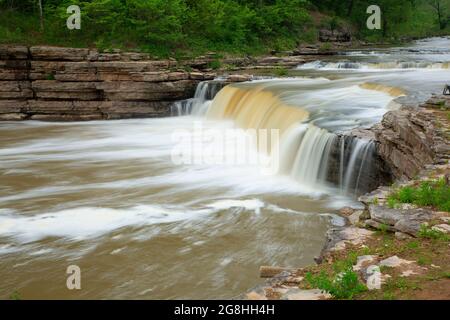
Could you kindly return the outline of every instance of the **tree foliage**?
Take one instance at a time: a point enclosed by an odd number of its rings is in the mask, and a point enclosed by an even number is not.
[[[333,31],[340,28],[344,25],[351,26],[355,34],[363,38],[390,38],[405,35],[414,35],[423,36],[434,33],[447,26],[450,14],[450,0],[250,0],[0,0],[0,42],[20,42],[43,43],[79,46],[97,46],[101,48],[118,47],[136,47],[152,52],[163,54],[171,54],[175,52],[192,52],[193,54],[209,50],[220,50],[230,52],[245,52],[264,48],[279,49],[291,48],[306,40],[313,41],[317,38],[317,29],[325,27]],[[370,31],[365,26],[367,17],[366,8],[374,3],[382,8],[383,29],[379,31]],[[82,30],[69,30],[64,26],[68,15],[65,8],[74,4],[79,5],[82,13]],[[45,30],[41,30],[39,2],[43,2],[43,9]],[[316,22],[316,11],[321,11],[322,21]]]

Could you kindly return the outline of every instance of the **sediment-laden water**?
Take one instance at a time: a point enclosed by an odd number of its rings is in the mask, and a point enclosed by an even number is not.
[[[343,205],[353,203],[354,196],[364,183],[364,172],[371,170],[372,143],[361,139],[345,140],[335,135],[359,127],[368,127],[381,120],[383,113],[399,106],[394,100],[415,103],[423,101],[433,92],[439,92],[450,76],[450,39],[437,38],[418,42],[408,47],[359,51],[300,66],[295,71],[297,77],[285,79],[265,79],[225,87],[212,83],[201,83],[194,99],[175,104],[173,118],[74,123],[12,122],[0,123],[0,294],[3,299],[18,290],[24,298],[163,298],[231,298],[259,283],[258,268],[263,265],[300,266],[310,264],[323,246],[329,224],[342,222],[331,214]],[[178,146],[173,134],[190,132],[199,147],[215,143],[210,135],[213,130],[237,129],[280,129],[279,169],[276,175],[263,174],[258,165],[246,163],[210,163],[178,164],[173,162],[173,150]],[[82,270],[82,290],[69,292],[66,287],[66,267],[75,264]],[[332,181],[328,178],[330,152],[333,146],[342,150],[334,164],[339,179]],[[227,135],[223,145],[230,145],[239,137]],[[249,148],[246,152],[257,154],[262,151],[257,148]],[[235,156],[232,149],[225,149],[225,156]],[[192,156],[204,149],[193,148]],[[198,125],[203,129],[201,136],[197,132]],[[273,150],[266,150],[269,157]]]

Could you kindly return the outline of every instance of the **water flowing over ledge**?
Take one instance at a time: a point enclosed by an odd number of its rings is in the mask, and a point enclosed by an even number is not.
[[[372,190],[382,183],[391,180],[389,170],[381,164],[373,141],[349,135],[335,133],[319,127],[311,121],[309,109],[287,104],[275,93],[269,90],[264,84],[247,87],[243,85],[230,85],[226,86],[218,81],[208,81],[199,84],[194,98],[174,104],[173,109],[173,115],[193,115],[212,120],[232,120],[237,127],[245,129],[280,129],[280,165],[279,174],[288,176],[301,184],[313,189],[326,190],[332,188],[338,188],[343,195],[358,195]],[[404,93],[400,89],[376,84],[367,83],[359,86],[363,89],[375,90],[396,97]]]

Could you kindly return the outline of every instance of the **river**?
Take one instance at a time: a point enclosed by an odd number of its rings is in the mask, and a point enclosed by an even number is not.
[[[262,78],[252,82],[231,85],[220,90],[201,83],[195,99],[174,106],[176,116],[167,118],[61,123],[31,122],[0,122],[0,298],[6,298],[16,290],[25,298],[61,299],[213,299],[234,297],[259,283],[258,270],[261,265],[296,267],[311,264],[324,245],[326,232],[332,224],[339,224],[343,221],[334,214],[339,207],[355,203],[355,195],[364,182],[364,172],[370,169],[371,142],[354,140],[342,155],[337,182],[327,181],[328,155],[333,144],[345,146],[345,141],[339,142],[336,134],[377,123],[387,111],[398,107],[398,102],[416,104],[426,100],[433,93],[441,93],[444,84],[450,81],[450,38],[431,38],[401,47],[353,51],[296,67],[289,79]],[[209,163],[181,164],[173,162],[173,150],[178,146],[173,132],[189,133],[203,145],[211,145],[211,136],[195,136],[198,125],[205,130],[252,129],[280,129],[280,167],[277,174],[263,174],[260,167],[251,163]],[[66,285],[66,269],[71,264],[81,268],[81,290],[67,290]],[[209,100],[203,89],[218,91],[214,101]],[[234,136],[223,142],[232,144]]]

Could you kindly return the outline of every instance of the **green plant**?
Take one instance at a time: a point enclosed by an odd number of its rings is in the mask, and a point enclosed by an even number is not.
[[[55,80],[55,78],[54,74],[50,73],[52,74],[48,74],[46,77],[46,80]]]
[[[414,240],[415,241],[411,241],[406,244],[407,248],[412,249],[417,249],[419,246],[419,242]]]
[[[444,178],[438,180],[426,181],[421,182],[419,186],[413,187],[407,186],[399,189],[388,197],[387,203],[389,207],[394,208],[398,206],[398,203],[410,203],[421,206],[432,206],[437,208],[440,210],[450,212],[450,188],[446,183]]]
[[[330,276],[324,272],[322,272],[318,275],[314,275],[308,272],[305,277],[306,281],[312,286],[318,288],[327,292],[337,299],[351,299],[357,294],[365,291],[368,289],[359,281],[358,276],[355,272],[349,269],[344,272],[338,274],[334,276]]]
[[[283,67],[280,67],[274,70],[274,74],[279,77],[282,77],[288,75],[288,71],[287,69]]]
[[[386,273],[388,271],[392,269],[392,267],[383,265],[378,268],[380,268],[380,272],[382,273]]]
[[[398,191],[397,196],[398,200],[403,203],[411,203],[414,201],[415,195],[415,191],[412,187],[408,187],[408,186],[403,188]]]
[[[331,51],[332,47],[333,46],[329,43],[323,43],[319,48],[319,52],[324,52]]]
[[[449,236],[445,233],[438,230],[433,229],[428,226],[423,224],[420,228],[419,233],[418,232],[419,237],[424,238],[437,240],[446,241],[450,241],[450,236]]]
[[[18,291],[14,291],[10,296],[9,299],[12,300],[21,300],[21,296],[19,292]]]
[[[192,72],[193,71],[192,67],[188,65],[184,65],[183,68],[186,72]]]
[[[221,68],[221,61],[219,60],[214,60],[210,62],[209,61],[208,66],[210,68],[216,70]]]
[[[383,295],[383,299],[386,300],[394,300],[396,299],[394,294],[391,292],[385,292]]]
[[[387,233],[389,228],[387,224],[381,223],[380,222],[379,229],[382,234],[386,234]],[[385,246],[387,245],[385,242]]]
[[[431,264],[431,260],[427,257],[423,256],[419,256],[417,260],[418,265],[424,266],[425,265]]]

